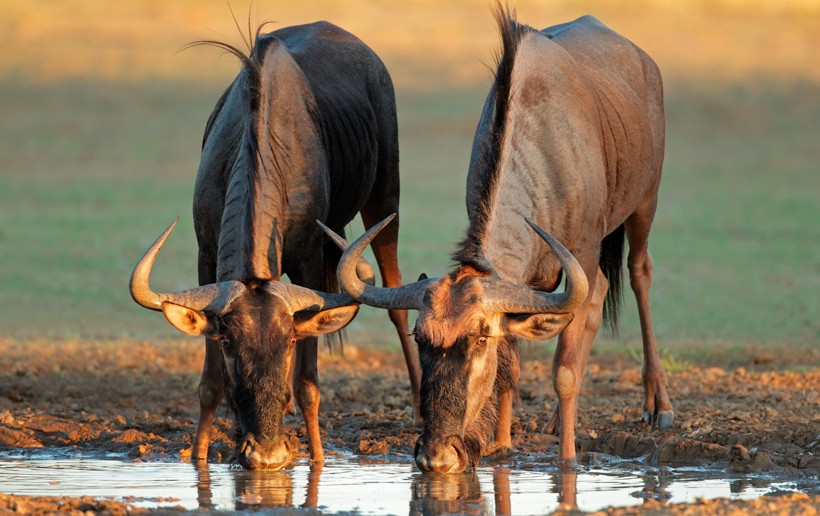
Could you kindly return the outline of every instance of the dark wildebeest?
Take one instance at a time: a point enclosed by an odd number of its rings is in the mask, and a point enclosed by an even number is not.
[[[206,336],[206,357],[199,387],[200,415],[192,456],[206,460],[212,419],[224,393],[236,417],[238,460],[248,468],[280,468],[288,462],[291,454],[282,432],[283,414],[292,397],[287,377],[294,346],[297,354],[293,368],[295,397],[305,417],[311,461],[323,461],[318,419],[317,336],[341,329],[355,316],[359,306],[345,294],[323,294],[336,288],[335,266],[341,254],[314,223],[318,219],[339,232],[359,211],[367,228],[397,209],[399,201],[398,140],[394,92],[390,76],[378,56],[356,37],[326,21],[285,28],[262,36],[259,29],[249,56],[229,45],[208,41],[236,55],[242,63],[241,71],[219,100],[206,125],[194,196],[193,215],[199,247],[198,264],[200,288],[169,294],[156,294],[147,286],[151,267],[172,226],[158,239],[136,267],[131,282],[132,297],[145,308],[162,311],[174,326],[185,333]],[[396,223],[372,246],[386,287],[401,285],[396,253],[398,227]],[[420,375],[407,330],[407,311],[396,310],[389,313],[405,349],[413,390],[417,393]],[[279,281],[286,274],[292,283]]]
[[[467,183],[467,207],[470,225],[454,257],[458,266],[450,275],[392,289],[366,286],[355,277],[354,268],[364,246],[378,234],[379,225],[370,230],[345,252],[338,269],[341,288],[362,303],[389,309],[416,309],[420,313],[414,330],[422,369],[421,406],[425,427],[415,449],[415,462],[424,471],[461,471],[476,464],[495,425],[495,440],[490,448],[510,447],[511,406],[518,376],[517,337],[539,340],[561,333],[553,365],[553,383],[558,399],[550,431],[560,430],[560,460],[575,459],[574,431],[578,393],[591,346],[604,314],[613,325],[617,317],[624,234],[629,241],[628,268],[639,308],[644,350],[644,419],[663,427],[671,425],[673,414],[650,320],[648,297],[652,266],[646,243],[656,207],[664,147],[664,123],[661,76],[656,65],[643,51],[590,16],[539,31],[519,23],[500,5],[495,13],[503,42],[496,75],[476,132]],[[556,293],[564,270],[568,284],[564,292]],[[523,222],[530,216],[534,233]]]

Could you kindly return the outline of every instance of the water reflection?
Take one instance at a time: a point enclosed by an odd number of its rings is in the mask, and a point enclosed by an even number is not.
[[[288,509],[294,512],[319,510],[325,513],[367,514],[543,514],[557,511],[596,511],[610,506],[619,507],[639,505],[653,499],[668,503],[687,503],[699,498],[752,499],[777,489],[795,490],[793,482],[774,483],[772,478],[726,476],[726,472],[679,468],[619,468],[612,465],[606,469],[556,467],[553,463],[528,460],[482,467],[473,473],[452,475],[422,474],[409,463],[387,463],[353,458],[329,460],[324,466],[301,463],[282,471],[248,471],[221,464],[136,462],[85,457],[61,458],[44,457],[0,457],[0,493],[25,495],[91,496],[102,499],[127,500],[135,506],[150,508],[180,506],[186,509],[202,509],[208,511],[239,511]]]
[[[501,465],[490,468],[481,468],[480,473],[444,474],[422,473],[409,466],[390,465],[382,464],[357,465],[364,470],[380,471],[383,476],[359,475],[360,483],[356,483],[355,464],[349,464],[351,476],[339,470],[339,464],[331,465],[326,493],[319,490],[324,469],[323,465],[310,465],[305,473],[304,468],[278,471],[250,471],[234,469],[229,472],[233,482],[231,496],[233,503],[226,506],[224,496],[214,496],[213,489],[217,487],[224,488],[225,475],[219,475],[218,482],[212,486],[209,464],[198,463],[194,465],[196,473],[197,504],[200,509],[233,510],[249,510],[283,508],[318,508],[321,493],[325,508],[379,513],[378,508],[370,508],[360,502],[369,498],[377,498],[388,481],[400,488],[409,485],[409,501],[405,506],[408,514],[415,515],[439,514],[484,514],[491,513],[502,515],[560,510],[569,511],[578,510],[577,497],[578,471],[569,465],[541,477],[541,482],[532,484],[530,490],[522,489],[524,479],[518,478],[518,490],[511,489],[511,468]],[[390,497],[389,503],[380,508],[394,514],[402,506],[401,497]],[[340,495],[340,488],[349,492],[356,490],[362,495],[343,508],[344,501]],[[523,491],[529,491],[541,500],[534,510],[531,501],[525,500]],[[514,501],[517,497],[523,503],[516,508]],[[215,465],[220,471],[224,472],[224,465]],[[405,469],[404,474],[395,475],[400,469]]]
[[[557,473],[553,474],[554,482],[558,496],[558,509],[564,511],[573,511],[578,509],[577,496],[577,472],[572,465],[561,464]]]
[[[294,508],[294,486],[293,473],[289,470],[271,471],[255,470],[257,471],[233,470],[235,510],[275,508]],[[209,464],[204,462],[194,462],[197,478],[197,501],[200,509],[219,509],[221,504],[214,502]],[[323,468],[322,464],[313,464],[309,466],[304,502],[298,507],[307,508],[316,508],[318,503],[319,483]]]
[[[493,470],[493,484],[495,513],[501,515],[507,515],[511,514],[511,509],[510,472],[508,468],[501,466],[496,466]]]
[[[411,497],[409,514],[414,515],[441,514],[479,514],[486,513],[486,500],[481,488],[478,476],[475,472],[452,474],[428,473],[414,475],[411,485]]]
[[[665,473],[643,475],[644,487],[639,491],[631,493],[631,496],[641,499],[646,503],[649,499],[666,502],[672,498],[672,494],[667,490],[673,481],[673,476]]]
[[[312,464],[309,469],[308,480],[308,485],[306,489],[306,493],[305,502],[300,506],[304,508],[316,508],[318,502],[319,482],[323,469],[323,464]]]

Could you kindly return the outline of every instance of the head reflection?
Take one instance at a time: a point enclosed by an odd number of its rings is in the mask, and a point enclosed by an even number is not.
[[[410,510],[410,515],[443,514],[484,514],[488,512],[487,502],[481,491],[480,483],[475,472],[449,474],[441,473],[427,473],[416,475],[412,479]]]
[[[236,510],[266,508],[293,507],[293,480],[290,471],[284,470],[271,471],[265,470],[247,470],[235,472],[235,494]]]
[[[533,480],[540,486],[535,493],[530,489],[530,500],[513,500],[511,482],[521,483],[520,472],[515,474],[508,464],[497,464],[489,471],[452,474],[414,472],[400,481],[394,474],[389,480],[379,479],[392,485],[410,480],[409,513],[414,515],[435,514],[488,514],[508,515],[526,511],[529,504],[534,503],[560,511],[578,511],[577,490],[577,476],[579,471],[573,466],[563,465],[544,476],[536,474]],[[302,467],[277,471],[261,470],[226,469],[224,465],[218,465],[212,471],[207,463],[196,463],[197,481],[197,499],[200,510],[248,510],[318,508],[319,486],[323,469],[321,465],[311,465],[308,472]],[[330,467],[331,477],[324,496],[335,498],[340,479],[345,489],[354,487],[349,476],[356,469],[344,468],[340,471]],[[550,497],[550,490],[558,497]]]
[[[253,470],[237,469],[231,471],[234,482],[234,510],[254,510],[272,508],[294,508],[293,473],[289,470]],[[193,463],[197,473],[197,501],[200,509],[216,509],[217,505],[212,489],[211,477],[208,463],[198,461]],[[300,507],[307,508],[316,508],[318,499],[318,490],[322,469],[322,464],[310,465],[305,495],[305,501]]]

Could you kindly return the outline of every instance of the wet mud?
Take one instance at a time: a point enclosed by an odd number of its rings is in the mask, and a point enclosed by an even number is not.
[[[748,506],[753,511],[805,514],[820,503],[820,353],[805,349],[797,353],[784,352],[761,362],[750,352],[748,362],[735,358],[723,361],[723,367],[693,367],[669,373],[669,390],[677,414],[673,428],[662,430],[642,425],[640,366],[629,357],[592,357],[582,389],[576,438],[580,464],[592,466],[608,457],[628,459],[637,466],[707,466],[735,474],[760,474],[792,479],[802,492],[750,501],[700,501],[695,506],[651,500],[640,510],[664,512],[709,511],[718,513]],[[204,353],[200,342],[191,340],[156,343],[136,341],[6,341],[0,341],[0,451],[68,450],[99,455],[115,453],[135,461],[184,461],[189,457],[197,415],[196,387]],[[322,400],[320,421],[328,458],[356,456],[410,463],[418,430],[413,423],[408,382],[400,353],[385,353],[348,346],[343,354],[320,354]],[[521,466],[535,456],[541,463],[555,458],[558,437],[544,433],[554,403],[549,360],[525,349],[513,433],[514,451],[505,456],[487,458],[490,462],[509,461]],[[0,510],[30,513],[86,511],[124,513],[127,504],[80,498],[23,497],[1,494]],[[225,462],[232,446],[230,415],[223,406],[218,413],[211,449],[211,462]],[[308,457],[301,415],[289,415],[285,422],[298,459]],[[631,514],[637,509],[612,509],[612,513]]]

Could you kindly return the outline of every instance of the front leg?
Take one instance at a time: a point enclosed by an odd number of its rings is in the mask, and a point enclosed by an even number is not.
[[[308,442],[310,463],[324,463],[324,458],[319,421],[320,392],[318,378],[317,363],[318,337],[307,337],[297,343],[294,377],[295,397],[305,420]]]
[[[557,420],[560,431],[559,458],[562,462],[574,462],[576,457],[574,429],[577,418],[578,396],[591,345],[600,326],[603,302],[608,288],[608,282],[599,268],[594,279],[591,283],[589,298],[576,312],[572,321],[561,333],[553,363],[553,385],[558,398],[558,410],[553,416]]]
[[[500,344],[498,350],[498,370],[494,388],[497,395],[498,409],[498,416],[494,440],[485,451],[485,455],[502,454],[513,450],[511,435],[511,429],[513,406],[517,391],[517,386],[520,374],[520,357],[516,338],[508,336]]]
[[[582,345],[580,353],[580,358],[581,362],[580,367],[581,376],[583,376],[589,356],[592,345],[602,322],[603,310],[603,305],[608,291],[609,283],[607,279],[599,267],[593,288],[587,305],[585,323],[583,330]],[[545,432],[554,435],[559,433],[561,416],[560,406],[560,398],[559,402],[555,404],[552,416],[545,429]],[[576,320],[581,316],[576,313]]]
[[[224,366],[224,360],[220,344],[213,340],[206,338],[206,349],[205,360],[198,388],[199,408],[199,418],[191,457],[195,460],[205,461],[208,457],[208,451],[210,440],[210,432],[216,412],[223,396],[222,370]]]
[[[295,398],[304,418],[308,442],[310,463],[324,463],[324,456],[319,421],[320,392],[317,363],[318,353],[318,338],[312,335],[296,342],[295,357],[293,368],[293,383]],[[322,271],[322,255],[315,255],[304,261],[297,270],[287,273],[294,284],[317,290],[327,290],[323,276],[315,271]]]
[[[560,336],[558,346],[553,364],[553,385],[558,398],[558,409],[560,413],[558,424],[560,434],[559,447],[559,460],[563,462],[574,462],[576,457],[575,440],[575,427],[577,412],[578,395],[582,378],[580,341],[584,324],[580,322],[576,314],[576,319],[566,327]]]

